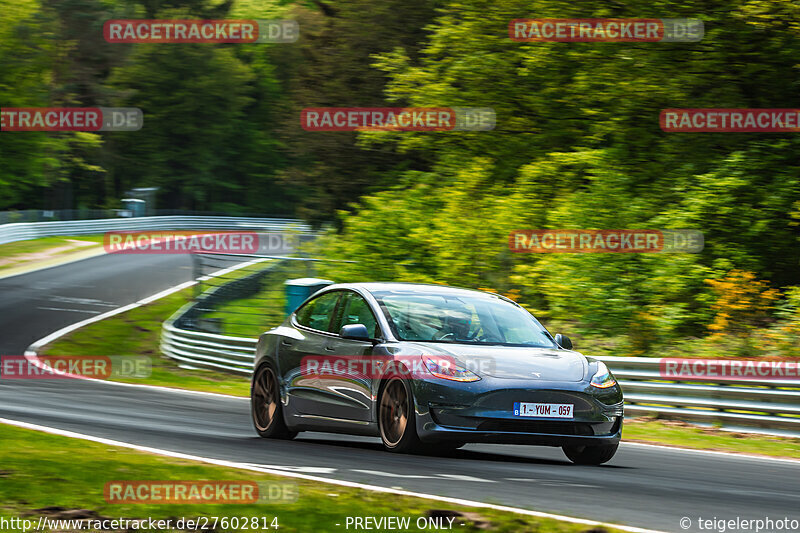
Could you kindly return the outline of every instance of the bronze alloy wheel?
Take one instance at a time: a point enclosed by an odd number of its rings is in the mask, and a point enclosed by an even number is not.
[[[381,397],[379,410],[380,432],[385,445],[389,448],[395,448],[400,442],[405,434],[409,421],[409,408],[410,404],[408,395],[405,387],[400,378],[392,378],[384,389]]]
[[[280,392],[276,374],[270,365],[261,365],[256,372],[251,387],[251,409],[253,422],[258,435],[264,438],[291,439],[295,437],[297,432],[289,430],[285,422],[281,403]]]
[[[278,409],[278,404],[277,381],[274,373],[270,367],[263,367],[255,378],[253,383],[252,400],[252,405],[254,424],[259,432],[267,432],[275,419],[275,415]]]

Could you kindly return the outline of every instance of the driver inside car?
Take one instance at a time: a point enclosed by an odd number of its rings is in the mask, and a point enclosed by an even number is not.
[[[471,325],[471,317],[467,314],[459,312],[449,312],[445,316],[441,327],[437,336],[440,340],[470,340],[469,334]]]

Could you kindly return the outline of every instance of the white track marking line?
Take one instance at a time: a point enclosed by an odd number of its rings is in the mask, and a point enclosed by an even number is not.
[[[41,306],[36,308],[42,310],[56,311],[60,311],[75,312],[93,314],[99,314],[101,311],[91,310],[71,309],[65,308],[45,307]]]
[[[30,363],[39,368],[49,370],[53,370],[38,358],[38,351],[41,347],[54,341],[61,337],[85,326],[148,304],[174,293],[197,284],[197,281],[192,280],[172,287],[135,302],[109,311],[64,327],[33,343],[26,349],[24,356]],[[104,380],[54,371],[56,373],[75,379],[100,382],[120,386],[158,390],[221,398],[230,398],[250,401],[246,398],[219,393],[181,389],[143,384],[127,383]],[[232,272],[250,265],[266,261],[265,259],[259,258],[216,271],[198,279],[206,280]]]
[[[80,328],[90,324],[125,312],[131,310],[189,287],[195,285],[196,281],[188,281],[160,292],[147,298],[138,301],[109,311],[101,314],[75,323],[60,329],[33,343],[26,349],[25,353],[26,357],[30,355],[35,358],[37,354],[37,350],[59,338]]]
[[[66,309],[62,307],[38,307],[35,309],[40,309],[44,311],[69,311],[73,313],[88,313],[91,315],[99,315],[101,311],[95,311],[91,309]]]
[[[244,463],[251,467],[255,467],[288,471],[313,474],[333,474],[338,470],[337,468],[327,467],[301,466],[270,465],[253,463]]]
[[[479,478],[471,476],[466,475],[452,474],[434,474],[437,476],[442,477],[453,480],[460,481],[479,482],[486,483],[497,483],[497,481]]]
[[[436,479],[436,477],[431,475],[401,474],[398,474],[390,472],[371,470],[353,469],[349,469],[349,471],[359,473],[375,476],[395,478],[414,479]]]
[[[118,306],[115,304],[106,302],[101,300],[88,298],[82,298],[62,296],[56,296],[49,298],[49,301],[53,302],[66,303],[72,303],[86,305],[93,305],[98,306],[114,308]]]
[[[189,287],[196,285],[198,281],[190,280],[157,293],[133,303],[120,307],[90,318],[70,325],[56,331],[47,336],[32,343],[26,350],[25,355],[31,355],[35,357],[39,348],[59,338],[84,326],[147,304]],[[217,271],[199,279],[206,280],[210,278],[227,274],[236,270],[259,262],[263,262],[265,259],[257,259],[251,261],[240,263],[231,267]]]
[[[95,442],[106,445],[120,447],[163,456],[212,464],[225,467],[258,472],[279,476],[306,480],[384,493],[420,498],[470,507],[484,508],[542,518],[553,519],[583,525],[609,527],[633,533],[664,533],[659,531],[596,521],[561,515],[461,499],[365,484],[253,466],[248,464],[209,458],[132,444],[94,436],[4,418],[0,418],[0,423],[62,436]]]

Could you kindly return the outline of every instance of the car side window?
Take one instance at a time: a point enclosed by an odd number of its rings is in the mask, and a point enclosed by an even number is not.
[[[299,324],[320,331],[328,331],[336,305],[341,293],[337,291],[324,294],[312,300],[300,308],[295,314],[295,318]]]
[[[375,338],[381,337],[381,333],[377,321],[366,300],[361,296],[355,293],[348,293],[346,301],[342,304],[343,310],[340,314],[337,331],[344,325],[357,324],[362,324],[366,326],[368,332]]]

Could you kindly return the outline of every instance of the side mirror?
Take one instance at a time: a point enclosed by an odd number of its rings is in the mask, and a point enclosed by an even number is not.
[[[339,334],[341,338],[346,339],[365,341],[372,341],[372,338],[369,333],[366,326],[363,324],[350,324],[342,327],[340,330]]]
[[[573,349],[573,345],[570,339],[566,336],[559,333],[555,337],[555,342],[564,349],[571,350]]]

